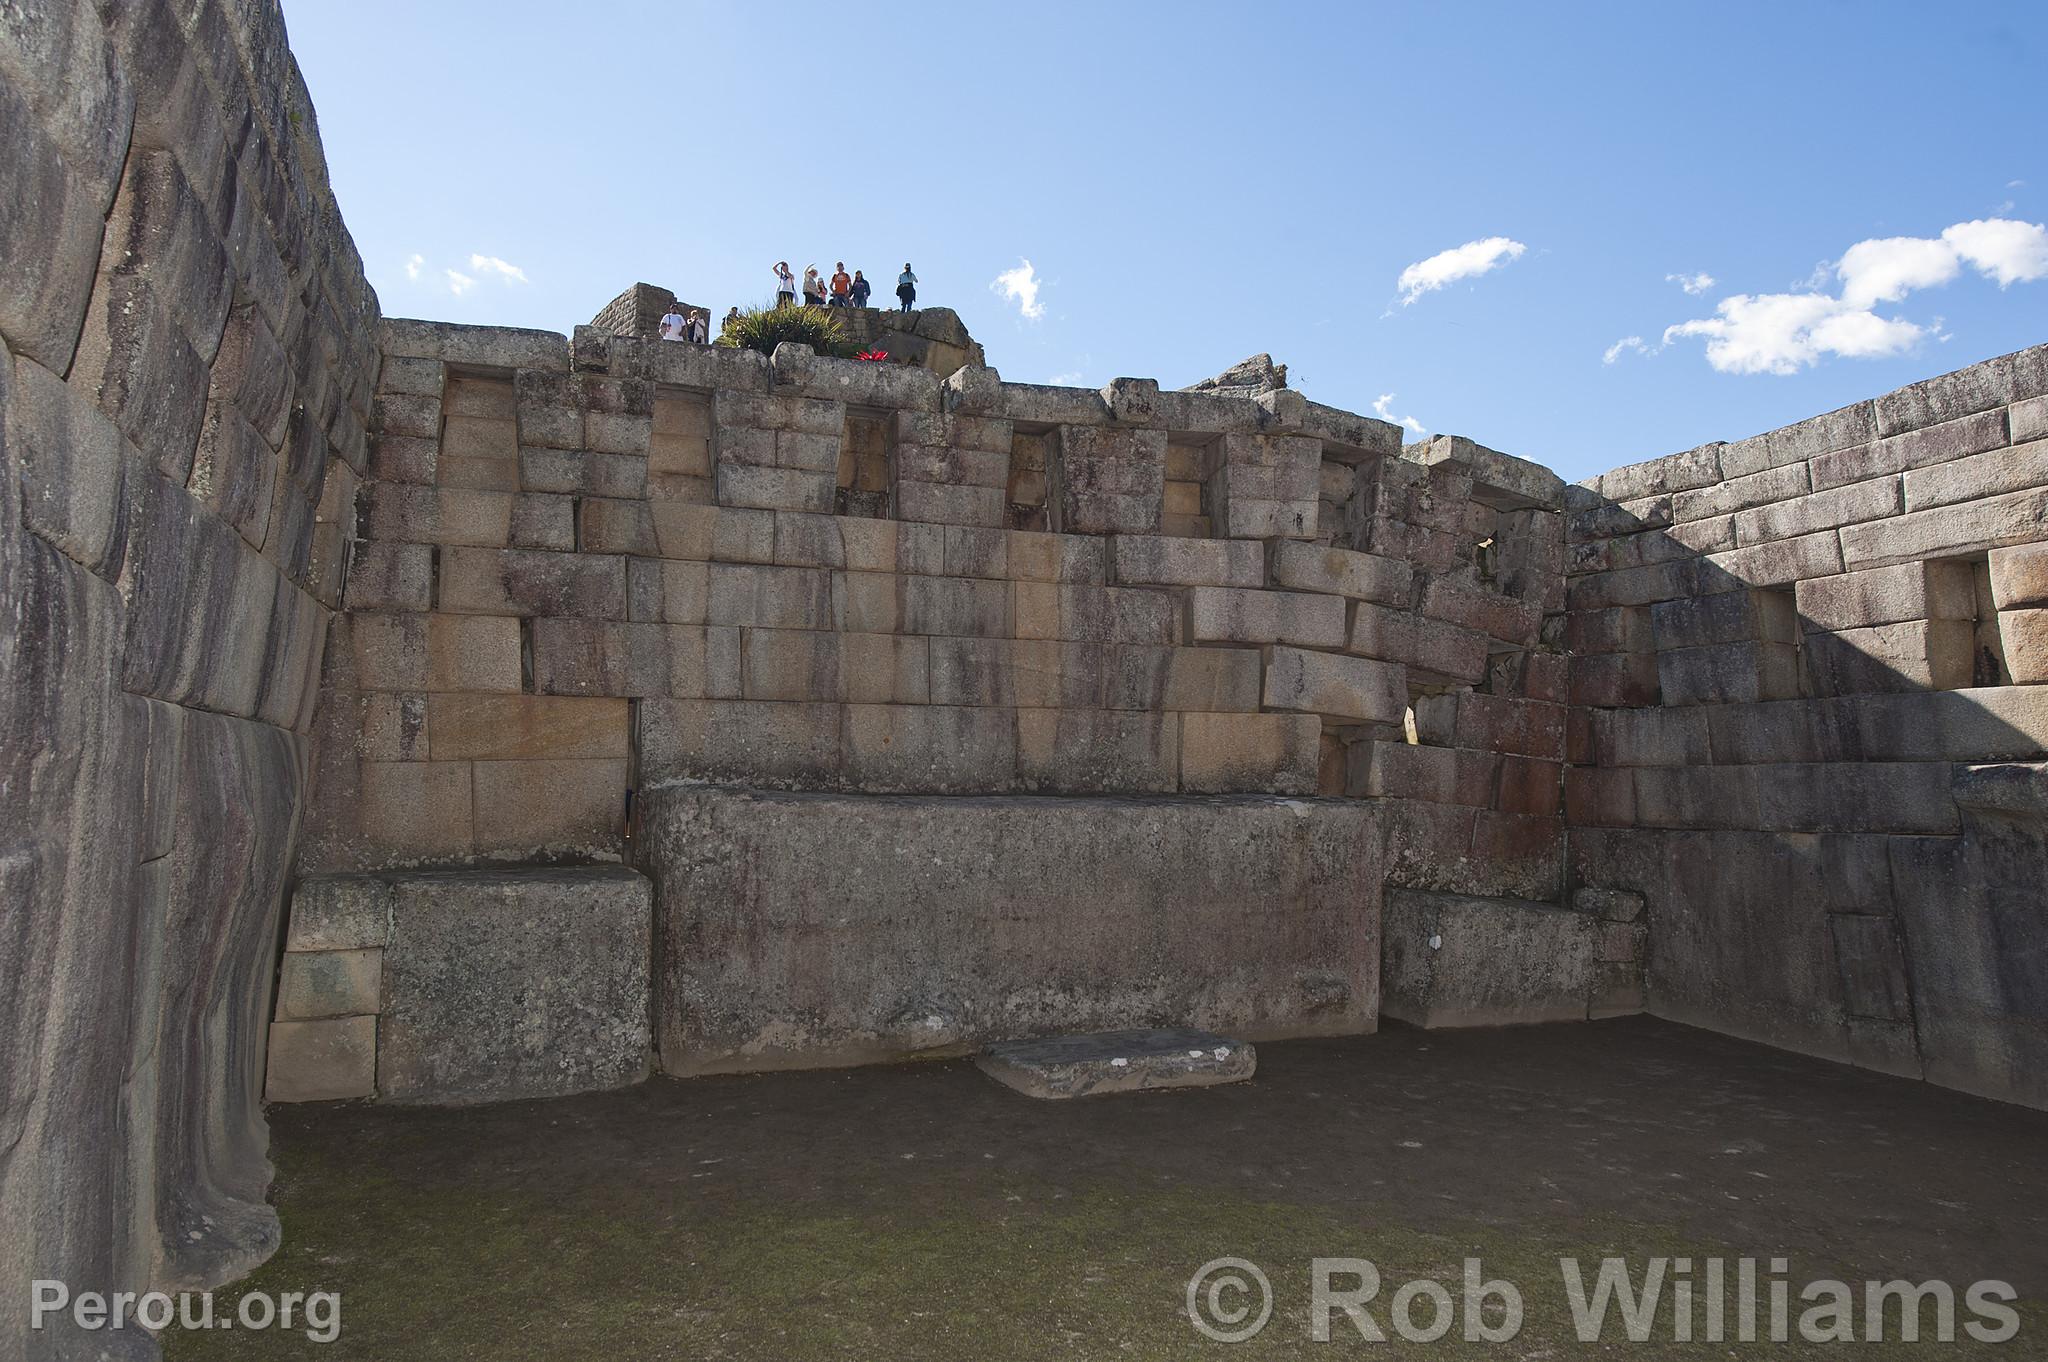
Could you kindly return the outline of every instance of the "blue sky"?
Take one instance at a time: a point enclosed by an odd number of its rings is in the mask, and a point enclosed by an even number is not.
[[[1517,5],[1104,3],[518,3],[283,0],[293,43],[316,105],[335,190],[387,314],[568,330],[638,279],[715,309],[766,298],[773,260],[865,268],[884,296],[905,259],[916,264],[923,302],[956,307],[1007,379],[1097,385],[1124,374],[1182,386],[1263,349],[1314,399],[1475,438],[1576,478],[1713,439],[1736,439],[2048,337],[2048,110],[2041,101],[2048,5],[1858,3]]]

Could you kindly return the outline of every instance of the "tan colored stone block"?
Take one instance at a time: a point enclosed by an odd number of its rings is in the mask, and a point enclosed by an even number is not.
[[[1188,793],[1266,792],[1301,796],[1315,792],[1319,775],[1321,720],[1314,715],[1185,713],[1181,717],[1181,789]]]
[[[1022,708],[1102,708],[1107,696],[1109,647],[1099,644],[1058,640],[978,640],[970,642],[1001,644],[1008,661],[1007,692],[1011,702]],[[940,642],[934,640],[934,675],[936,679]],[[1119,708],[1144,708],[1135,704]]]
[[[1118,584],[1137,586],[1201,586],[1257,588],[1265,582],[1264,546],[1245,540],[1200,540],[1148,535],[1115,535],[1110,540],[1111,574]]]
[[[443,413],[449,417],[512,420],[517,416],[517,396],[513,381],[508,378],[492,378],[456,373],[446,375],[445,386],[429,387],[423,383],[410,385],[425,393],[440,395]]]
[[[2048,605],[2048,541],[1993,550],[1989,556],[1990,585],[1996,606],[2000,609]]]
[[[578,546],[583,552],[601,554],[613,553],[652,557],[661,555],[652,502],[586,496],[580,501]]]
[[[664,501],[651,504],[659,555],[670,559],[768,564],[774,562],[775,518],[773,511]]]
[[[1271,648],[1265,668],[1263,703],[1265,708],[1319,714],[1334,721],[1392,724],[1402,723],[1408,704],[1408,690],[1403,666],[1362,658],[1286,647]]]
[[[2048,609],[2020,609],[1999,612],[1998,620],[2000,637],[2007,667],[2015,684],[2033,684],[2048,682]]]
[[[1258,650],[1214,647],[1117,647],[1110,664],[1107,707],[1113,709],[1149,709],[1219,713],[1256,711],[1260,705],[1263,663]]]
[[[930,647],[928,639],[880,634],[847,633],[839,635],[841,699],[857,704],[922,704],[930,701]]]
[[[451,415],[444,420],[440,452],[443,463],[449,460],[478,460],[516,464],[518,453],[517,423],[509,416],[501,419]]]
[[[842,698],[840,635],[827,631],[742,628],[742,697],[751,700],[799,702],[835,702]]]
[[[273,1103],[339,1100],[375,1096],[376,1017],[367,1016],[321,1020],[273,1022],[270,1028],[264,1099]]]
[[[1807,629],[1828,630],[1851,629],[1923,619],[1974,619],[1976,608],[1973,574],[1968,564],[1952,562],[1918,562],[1799,581],[1795,587],[1797,613]]]
[[[469,762],[363,762],[360,768],[359,827],[366,842],[397,859],[468,856],[473,848],[471,769]]]
[[[425,617],[427,624],[425,685],[418,688],[430,691],[520,691],[523,682],[519,622],[509,617],[434,614]]]
[[[1848,527],[1841,531],[1842,558],[1848,569],[1882,566],[1911,560],[1960,555],[2038,541],[2048,517],[2048,490],[2034,489],[1973,502],[1909,513],[1880,522]]]
[[[1060,639],[1104,643],[1164,645],[1178,642],[1173,594],[1157,590],[1019,581],[1014,584],[1012,625],[1017,638]]]
[[[428,698],[430,749],[434,760],[503,760],[537,758],[625,758],[630,754],[629,703],[622,698],[527,695],[436,694]]]
[[[834,626],[833,574],[822,570],[756,564],[714,563],[708,569],[707,621],[714,624],[797,630],[829,630]]]
[[[291,951],[283,957],[277,993],[276,1018],[281,1021],[372,1015],[379,1011],[383,951],[379,948],[306,952]]]
[[[1048,709],[1025,709],[1017,712],[1016,764],[1019,788],[1038,792],[1152,794],[1172,793],[1178,786],[1178,721],[1174,716],[1152,713]]]
[[[1110,541],[1100,536],[1063,535],[1032,531],[1014,530],[1008,532],[1008,575],[1020,580],[1101,584],[1106,580],[1107,549]]]
[[[440,551],[440,610],[453,614],[538,615],[573,615],[597,618],[620,618],[626,614],[625,558],[594,553],[573,554],[532,550],[505,550],[449,546]]]
[[[674,778],[798,788],[829,788],[837,783],[840,758],[841,707],[830,704],[801,704],[722,700],[649,700],[640,703],[639,778],[642,782]]]
[[[475,764],[475,813],[477,850],[481,853],[516,854],[616,851],[623,839],[628,766],[625,760],[569,760],[484,761]]]

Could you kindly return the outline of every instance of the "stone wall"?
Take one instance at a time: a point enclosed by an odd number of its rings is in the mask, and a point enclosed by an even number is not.
[[[1567,792],[1574,883],[1639,891],[1649,900],[1649,1006],[1661,1016],[2032,1105],[2048,1105],[2048,951],[2041,762],[2048,754],[2048,572],[2048,347],[2035,347],[1763,435],[1620,469],[1571,491],[1567,643],[1574,705]]]
[[[274,4],[15,5],[0,22],[0,471],[0,791],[0,1046],[0,1354],[42,1356],[67,1345],[56,1332],[27,1333],[28,1280],[58,1277],[76,1292],[213,1286],[259,1262],[278,1242],[258,1099],[279,907],[302,807],[316,679],[329,610],[339,602],[377,361],[376,304],[328,189],[313,113]]]

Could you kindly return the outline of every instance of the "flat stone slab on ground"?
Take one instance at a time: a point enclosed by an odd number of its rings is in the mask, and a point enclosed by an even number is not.
[[[1121,1030],[994,1044],[977,1056],[978,1067],[1002,1084],[1034,1098],[1061,1099],[1112,1093],[1213,1085],[1251,1079],[1256,1069],[1256,1050],[1251,1044],[1206,1031],[1174,1028]]]

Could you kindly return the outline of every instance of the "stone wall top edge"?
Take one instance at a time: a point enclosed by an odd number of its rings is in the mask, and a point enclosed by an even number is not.
[[[1689,463],[1695,471],[1689,481],[1694,488],[1752,473],[1794,457],[1825,453],[1988,410],[2048,393],[2048,342],[1993,357],[1896,388],[1891,391],[1733,441],[1712,440],[1684,450],[1623,465],[1575,483],[1609,501],[1629,500],[1651,486],[1670,482],[1659,474]],[[1661,484],[1655,490],[1690,490]],[[1700,482],[1710,465],[1715,476]]]
[[[860,807],[932,805],[952,809],[983,807],[1008,813],[1103,807],[1185,810],[1227,808],[1284,811],[1297,818],[1309,818],[1319,812],[1361,817],[1375,813],[1374,801],[1336,796],[1293,796],[1261,793],[1201,794],[870,793],[856,790],[798,790],[716,783],[685,777],[670,777],[649,782],[638,791],[642,799],[664,795],[744,800],[768,804],[803,806],[849,803]]]

